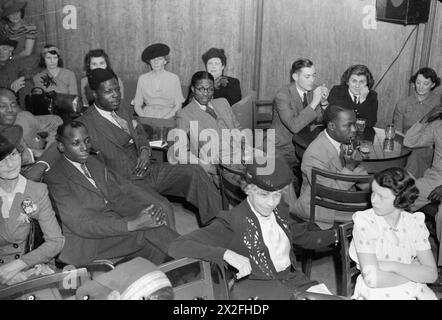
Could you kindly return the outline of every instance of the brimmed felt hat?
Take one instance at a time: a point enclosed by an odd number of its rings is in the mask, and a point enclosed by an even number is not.
[[[205,65],[206,65],[209,60],[213,58],[219,58],[224,66],[226,65],[227,60],[224,49],[212,48],[209,49],[209,50],[202,55],[202,59]]]
[[[0,46],[9,46],[15,49],[17,47],[18,43],[17,41],[7,38],[0,38]]]
[[[93,280],[87,282],[77,290],[77,298],[82,298],[86,295],[93,298],[98,299],[131,300],[138,300],[149,297],[153,293],[163,288],[172,287],[171,283],[165,274],[156,267],[158,266],[143,258],[138,257],[130,261],[117,266],[114,270],[98,276]]]
[[[19,11],[27,6],[27,2],[25,1],[7,0],[9,1],[4,2],[1,7],[1,13],[0,11],[1,18],[3,18],[9,16],[9,15],[18,11]]]
[[[143,62],[147,63],[151,60],[156,58],[159,57],[167,56],[170,52],[170,47],[165,44],[161,43],[157,43],[149,46],[143,51],[142,56],[141,58]]]
[[[4,159],[8,155],[16,148],[19,146],[23,135],[23,131],[22,127],[15,125],[9,126],[0,126],[0,161]]]
[[[282,189],[293,181],[294,177],[292,172],[286,161],[280,158],[258,157],[260,158],[255,158],[251,164],[247,164],[244,173],[244,177],[247,183],[255,185],[264,190],[272,192],[277,191]]]

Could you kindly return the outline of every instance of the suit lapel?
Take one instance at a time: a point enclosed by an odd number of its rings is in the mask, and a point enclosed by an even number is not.
[[[289,87],[290,93],[292,97],[295,102],[295,104],[297,104],[302,106],[302,98],[300,96],[295,83],[294,83]]]
[[[337,151],[325,134],[323,130],[320,134],[320,139],[322,139],[322,141],[321,145],[324,146],[324,150],[327,154],[331,155],[333,155],[328,157],[330,161],[331,165],[333,165],[340,172],[343,168],[340,158],[340,157]]]
[[[125,150],[124,149],[119,142],[115,137],[110,126],[115,126],[106,119],[100,115],[95,106],[91,106],[91,117],[93,121],[93,124],[98,131],[100,132],[108,139],[119,148],[123,150]],[[130,129],[131,127],[132,129],[131,133],[133,133],[133,128],[130,124],[128,124]]]
[[[62,158],[62,165],[64,172],[65,175],[68,180],[87,189],[92,192],[94,192],[100,195],[101,197],[101,194],[84,175],[67,160],[66,160],[64,156]]]

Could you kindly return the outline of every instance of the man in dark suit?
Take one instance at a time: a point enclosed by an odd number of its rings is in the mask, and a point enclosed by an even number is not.
[[[66,238],[65,245],[59,257],[62,262],[79,266],[97,259],[107,259],[120,258],[128,256],[141,256],[157,264],[167,261],[167,252],[169,244],[179,235],[167,226],[166,216],[156,199],[143,189],[120,179],[111,172],[99,161],[90,155],[90,139],[85,125],[77,121],[65,124],[60,127],[57,135],[58,147],[63,156],[59,158],[44,178],[47,184],[56,210],[61,220],[63,232]]]
[[[198,208],[200,221],[205,226],[221,209],[221,199],[220,195],[202,168],[197,165],[172,165],[167,163],[155,164],[150,163],[150,149],[148,140],[143,128],[133,117],[126,108],[120,108],[121,96],[117,78],[115,74],[103,69],[94,69],[88,79],[93,94],[96,102],[77,120],[85,124],[89,132],[92,148],[100,152],[105,164],[112,170],[146,189],[163,195],[184,197],[189,202]]]
[[[325,86],[320,86],[314,89],[314,84],[316,73],[313,62],[308,59],[298,59],[293,63],[290,74],[291,83],[285,86],[278,91],[274,100],[273,113],[273,120],[270,128],[275,130],[275,149],[276,155],[285,159],[292,168],[299,166],[300,162],[295,155],[295,148],[292,141],[292,137],[311,124],[315,121],[321,121],[323,110],[327,105],[328,90]]]

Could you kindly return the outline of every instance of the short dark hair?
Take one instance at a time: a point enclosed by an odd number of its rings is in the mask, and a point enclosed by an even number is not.
[[[397,167],[389,168],[375,174],[373,180],[377,182],[379,186],[390,189],[393,193],[395,195],[394,206],[399,209],[408,210],[418,197],[419,193],[419,189],[415,185],[415,181],[409,173],[405,169]]]
[[[106,52],[102,49],[92,49],[85,55],[84,62],[84,69],[87,75],[90,71],[90,65],[92,58],[95,58],[102,57],[105,59],[107,67],[106,69],[113,72],[110,61],[109,57]]]
[[[344,112],[352,112],[352,110],[351,109],[347,109],[337,105],[329,105],[325,110],[323,116],[323,122],[327,128],[328,123],[332,122],[338,118],[339,113]]]
[[[187,98],[183,104],[183,108],[184,107],[188,104],[189,104],[193,97],[193,93],[191,89],[191,88],[196,86],[199,81],[206,79],[211,81],[214,83],[215,81],[213,75],[206,71],[198,71],[192,76],[191,83],[189,88],[189,92]]]
[[[83,127],[83,128],[87,129],[85,125],[81,122],[76,120],[70,120],[72,121],[67,121],[65,122],[57,128],[56,140],[60,142],[62,142],[62,138],[64,137],[65,131],[67,127],[74,128],[79,128]]]
[[[17,99],[18,98],[17,93],[16,93],[11,89],[7,87],[0,87],[0,95],[1,95],[3,91],[7,91],[14,95]]]
[[[341,78],[341,84],[343,85],[347,85],[351,76],[354,75],[360,76],[363,75],[366,77],[367,81],[367,85],[370,90],[374,85],[374,79],[372,74],[367,66],[359,64],[350,66],[342,75]]]
[[[164,287],[150,294],[149,296],[156,296],[156,300],[173,300],[175,295],[172,287],[168,286],[169,287]]]
[[[293,82],[294,82],[293,75],[294,73],[298,72],[303,68],[307,67],[309,68],[313,66],[313,62],[310,60],[306,58],[300,58],[293,62],[290,72],[290,81]]]
[[[431,81],[436,85],[430,90],[433,90],[438,87],[441,83],[441,78],[437,76],[437,74],[435,70],[431,68],[425,67],[418,69],[418,71],[410,78],[410,83],[415,84],[418,76],[421,75],[425,78],[427,79],[431,79]]]
[[[45,57],[46,53],[43,54],[43,49],[42,52],[40,54],[40,58],[38,66],[42,68],[46,68]],[[64,64],[62,59],[59,53],[54,51],[50,52],[49,53],[57,55],[58,59],[57,67],[63,67]],[[55,46],[51,44],[48,44],[44,46],[44,49],[47,49]]]

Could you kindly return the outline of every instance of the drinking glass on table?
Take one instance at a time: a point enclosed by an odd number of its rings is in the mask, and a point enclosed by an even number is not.
[[[360,134],[364,133],[366,124],[366,119],[362,118],[357,118],[355,124],[357,133]]]
[[[385,135],[386,139],[394,139],[395,135],[395,126],[393,124],[389,124],[389,126],[388,124],[385,130]]]

